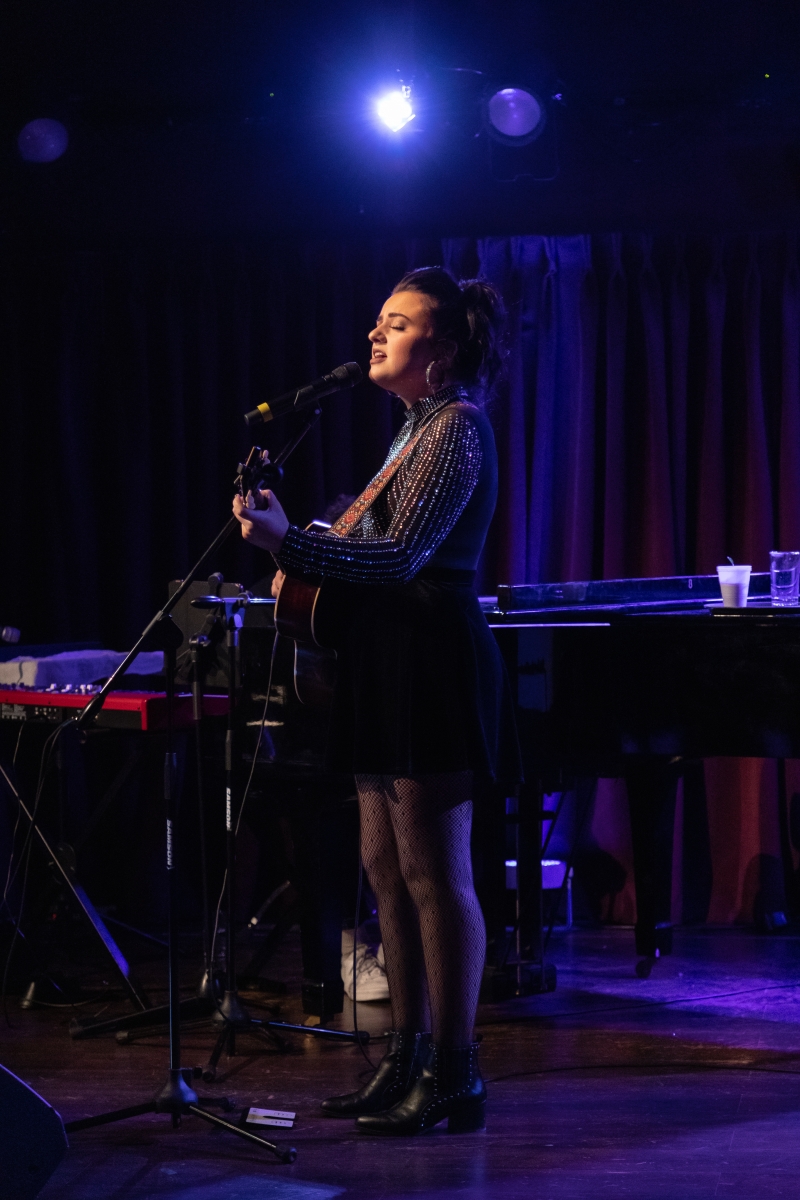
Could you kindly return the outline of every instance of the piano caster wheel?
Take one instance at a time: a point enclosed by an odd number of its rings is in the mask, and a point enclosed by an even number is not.
[[[636,976],[640,979],[648,979],[657,960],[655,956],[648,956],[636,963],[635,970]]]

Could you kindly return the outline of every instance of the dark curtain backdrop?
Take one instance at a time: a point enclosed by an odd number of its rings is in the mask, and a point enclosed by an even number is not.
[[[770,548],[800,548],[800,275],[795,237],[698,238],[609,235],[408,241],[293,242],[68,250],[27,245],[5,250],[0,281],[0,368],[2,372],[0,622],[21,626],[26,641],[95,638],[124,649],[228,516],[235,464],[250,445],[241,415],[257,403],[349,359],[366,360],[366,333],[391,286],[408,268],[439,261],[461,275],[483,274],[500,285],[509,310],[508,376],[492,408],[501,465],[501,495],[479,582],[486,594],[498,583],[709,572],[729,554],[764,571]],[[774,763],[709,763],[706,773],[714,887],[706,915],[725,921],[748,918],[758,886],[759,864],[775,859],[780,842]],[[323,419],[289,465],[282,496],[292,520],[305,523],[340,492],[357,492],[379,465],[400,415],[391,401],[367,384],[325,403]],[[267,557],[235,541],[209,567],[248,584],[269,569]],[[594,816],[598,839],[625,861],[624,810],[611,787]],[[289,420],[264,432],[265,443],[275,448],[292,432]]]
[[[192,246],[63,251],[28,247],[5,253],[0,284],[2,397],[2,584],[0,622],[18,624],[28,640],[98,637],[111,646],[126,646],[162,598],[167,579],[180,576],[226,518],[235,464],[249,445],[241,414],[256,403],[351,358],[366,361],[366,331],[392,284],[409,267],[439,260],[463,275],[482,273],[500,285],[510,312],[507,380],[492,407],[501,461],[501,497],[482,573],[482,590],[510,582],[711,571],[727,554],[765,570],[769,548],[800,546],[800,275],[794,238],[776,235],[724,240],[618,236]],[[340,492],[357,492],[380,463],[399,415],[392,402],[368,384],[326,403],[322,421],[289,465],[282,496],[293,519],[306,522]],[[215,565],[247,582],[265,570],[265,557],[233,544]],[[292,431],[288,419],[262,434],[274,448]]]

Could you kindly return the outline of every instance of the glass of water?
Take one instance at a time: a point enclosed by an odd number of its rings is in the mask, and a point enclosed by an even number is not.
[[[773,606],[798,606],[800,578],[800,551],[785,552],[773,550],[770,554],[770,570],[771,598]]]

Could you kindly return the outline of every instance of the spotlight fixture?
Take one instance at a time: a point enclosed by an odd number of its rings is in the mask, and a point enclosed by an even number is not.
[[[398,132],[414,119],[415,115],[410,98],[410,86],[402,85],[400,89],[388,93],[376,102],[376,111],[379,118],[392,132]]]
[[[61,122],[47,118],[41,118],[32,121],[25,125],[20,132],[17,139],[18,148],[21,156],[25,161],[36,163],[48,163],[54,161],[63,155],[67,148],[69,139],[67,130]]]
[[[524,146],[538,138],[545,128],[547,118],[544,102],[528,88],[510,87],[495,91],[485,102],[486,126],[491,137],[506,146]]]

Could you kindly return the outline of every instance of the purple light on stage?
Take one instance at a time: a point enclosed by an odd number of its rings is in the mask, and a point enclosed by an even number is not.
[[[18,135],[17,142],[21,157],[26,161],[36,163],[48,163],[56,160],[63,155],[67,148],[69,139],[67,129],[58,121],[47,118],[38,118],[25,125]]]
[[[543,128],[546,118],[543,104],[532,92],[522,88],[504,88],[494,93],[485,105],[490,134],[506,144],[523,145],[537,137]]]

